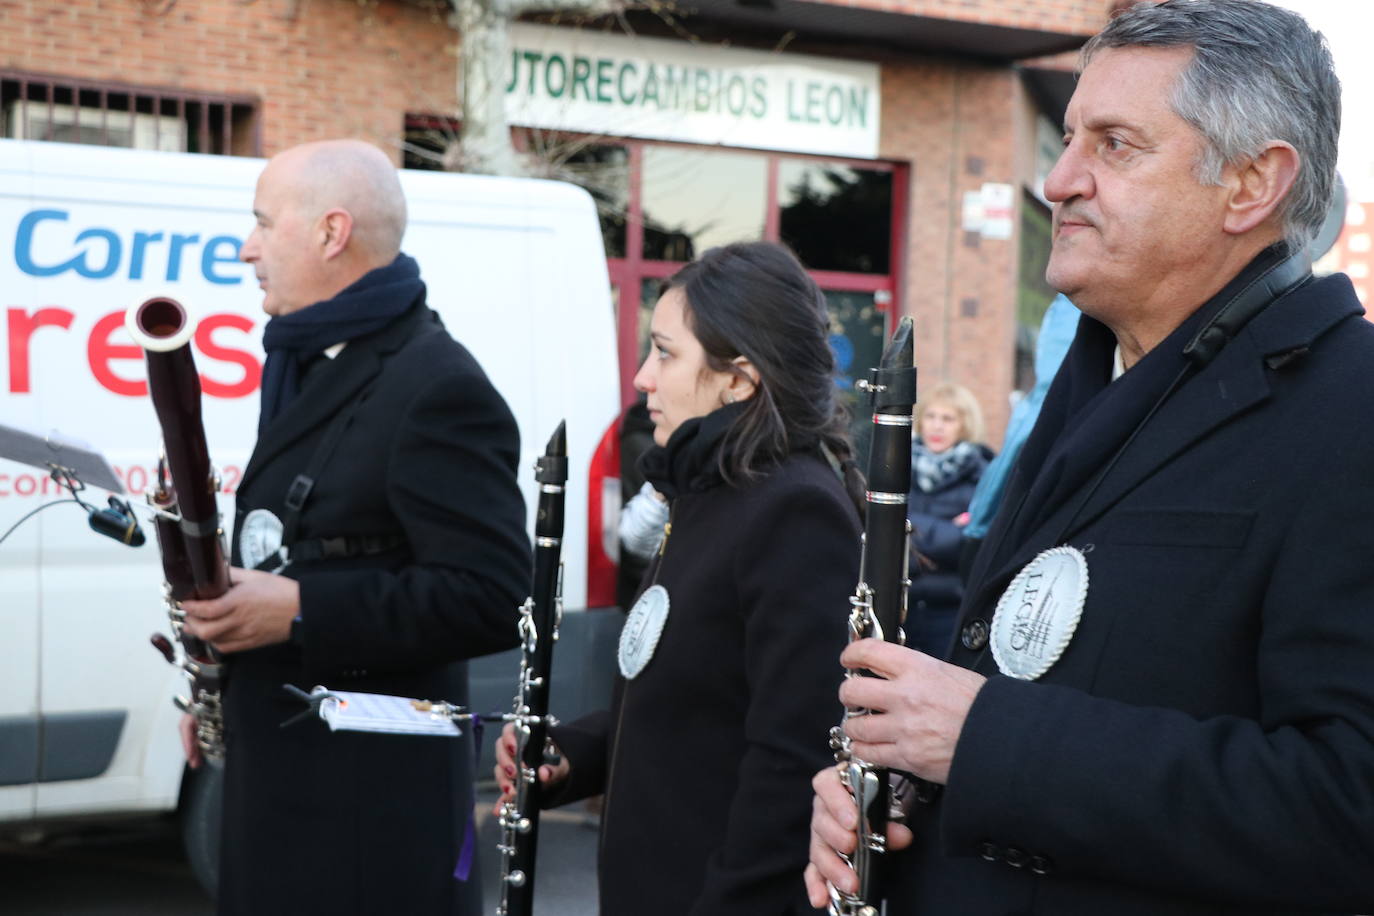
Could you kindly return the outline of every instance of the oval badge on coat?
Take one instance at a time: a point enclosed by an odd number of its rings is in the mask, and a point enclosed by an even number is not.
[[[284,529],[282,521],[267,509],[259,508],[249,512],[244,519],[240,532],[240,557],[243,567],[250,569],[257,569],[268,559],[279,553],[282,543]]]
[[[661,585],[655,584],[647,589],[636,602],[628,616],[621,633],[618,650],[618,660],[621,673],[627,679],[633,679],[644,669],[654,654],[669,613],[670,603],[668,591]]]
[[[992,653],[1000,671],[1012,678],[1036,680],[1058,661],[1071,639],[1081,618],[1088,589],[1088,569],[1085,554],[1073,547],[1061,546],[1041,552],[1019,572],[998,601],[991,628],[990,641]]]

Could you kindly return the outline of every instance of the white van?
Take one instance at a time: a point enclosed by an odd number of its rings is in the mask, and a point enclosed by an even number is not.
[[[237,261],[238,248],[252,227],[251,204],[261,160],[0,140],[0,307],[5,310],[0,424],[49,431],[88,442],[106,455],[132,500],[142,502],[153,474],[161,437],[147,392],[142,356],[123,328],[124,309],[155,295],[178,299],[199,323],[192,345],[204,388],[204,421],[212,458],[222,473],[221,513],[233,519],[233,493],[255,439],[264,319],[251,267]],[[605,259],[594,204],[584,191],[562,183],[402,171],[411,217],[403,248],[418,260],[433,305],[452,334],[474,353],[514,411],[522,439],[522,481],[530,511],[536,503],[532,462],[560,419],[567,419],[570,474],[563,553],[565,605],[571,610],[614,604],[616,516],[619,511],[616,338]],[[134,549],[93,533],[81,508],[68,504],[41,511],[0,544],[0,832],[35,837],[72,824],[176,809],[184,787],[173,697],[185,688],[181,677],[149,644],[149,634],[166,630],[156,544]],[[0,458],[0,534],[40,506],[65,495],[43,471]],[[514,691],[514,670],[496,693],[505,703]],[[105,493],[90,489],[86,502],[104,506]]]

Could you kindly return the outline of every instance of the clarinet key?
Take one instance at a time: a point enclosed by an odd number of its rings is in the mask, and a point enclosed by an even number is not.
[[[164,635],[160,633],[153,633],[150,638],[150,642],[162,655],[169,664],[175,664],[175,654],[170,640]]]

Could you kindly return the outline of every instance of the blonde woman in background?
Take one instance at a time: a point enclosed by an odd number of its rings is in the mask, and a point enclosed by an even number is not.
[[[981,409],[973,393],[961,385],[947,381],[931,390],[915,407],[915,436],[912,442],[912,482],[907,513],[912,525],[912,575],[906,631],[908,645],[938,657],[945,655],[963,593],[958,567],[964,526],[969,522],[968,508],[975,488],[993,452],[980,443],[984,433]]]

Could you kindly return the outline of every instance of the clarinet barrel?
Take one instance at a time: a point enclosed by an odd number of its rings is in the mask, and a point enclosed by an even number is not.
[[[911,477],[912,426],[916,384],[910,319],[902,320],[868,386],[873,396],[873,436],[868,468],[868,485],[865,528],[865,550],[861,577],[873,594],[873,614],[880,631],[866,634],[901,643],[900,630],[906,613],[908,560],[907,511]]]

